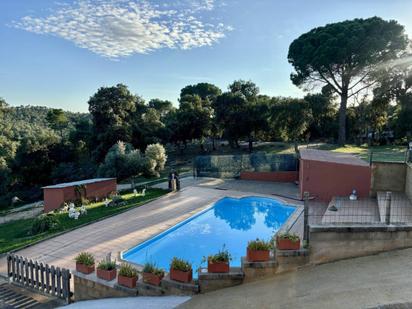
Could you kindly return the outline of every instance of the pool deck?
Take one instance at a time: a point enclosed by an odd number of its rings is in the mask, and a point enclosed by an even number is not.
[[[204,209],[224,196],[239,197],[254,195],[275,198],[271,193],[278,192],[268,183],[253,182],[250,187],[253,190],[246,192],[242,189],[249,182],[239,181],[240,187],[236,191],[233,182],[231,190],[216,189],[217,185],[215,179],[198,179],[195,183],[186,186],[180,192],[168,194],[156,200],[120,214],[52,238],[18,251],[18,255],[52,265],[70,269],[74,268],[74,258],[80,251],[87,251],[95,255],[97,261],[102,260],[110,251],[113,257],[117,257],[120,252],[128,249],[158,234]],[[6,262],[4,256],[0,261],[0,274],[6,274]],[[292,204],[302,205],[296,201],[282,199]]]

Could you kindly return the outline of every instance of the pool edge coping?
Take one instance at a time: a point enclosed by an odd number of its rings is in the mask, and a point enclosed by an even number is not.
[[[206,204],[203,209],[197,212],[183,220],[168,228],[146,239],[127,249],[123,250],[118,253],[118,257],[119,261],[131,264],[139,268],[143,268],[142,264],[135,263],[124,259],[124,254],[133,249],[144,244],[153,242],[164,235],[176,229],[199,216],[208,211],[213,207],[215,203],[225,198],[231,198],[240,199],[248,197],[262,197],[277,200],[286,206],[294,207],[295,209],[288,218],[274,235],[280,232],[284,232],[286,230],[285,226],[292,226],[298,220],[300,216],[303,212],[303,205],[297,204],[295,200],[292,200],[276,196],[249,192],[245,193],[240,196],[233,196],[227,195],[223,196],[212,202]],[[165,269],[166,273],[168,271]]]

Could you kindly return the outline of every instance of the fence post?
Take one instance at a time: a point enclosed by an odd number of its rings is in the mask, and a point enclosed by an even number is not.
[[[10,280],[11,268],[12,260],[12,256],[9,254],[7,254],[7,279]]]
[[[304,200],[304,226],[303,241],[306,246],[309,242],[309,227],[308,223],[309,209],[309,192],[304,192],[303,196]]]
[[[390,224],[391,210],[391,199],[392,193],[388,191],[387,193],[386,191],[385,202],[385,222],[388,226]]]

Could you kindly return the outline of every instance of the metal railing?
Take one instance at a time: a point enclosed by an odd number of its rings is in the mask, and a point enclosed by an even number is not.
[[[70,288],[70,284],[71,276],[70,271],[63,268],[56,267],[30,260],[26,258],[12,254],[7,254],[7,273],[9,278],[12,282],[44,294],[64,299],[68,304],[72,295]]]
[[[350,200],[349,197],[334,197],[328,204],[324,203],[310,202],[304,201],[307,205],[307,224],[318,225],[338,226],[369,225],[412,225],[412,204],[406,193],[392,192],[378,192],[376,198],[360,198],[356,200]]]

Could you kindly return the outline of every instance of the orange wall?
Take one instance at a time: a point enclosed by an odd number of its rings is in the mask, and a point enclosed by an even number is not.
[[[371,170],[369,166],[359,166],[326,162],[306,160],[300,159],[299,181],[301,198],[303,197],[303,192],[307,191],[312,196],[318,201],[329,202],[333,196],[349,196],[354,188],[358,192],[358,196],[363,197],[368,197],[370,193],[371,183]]]
[[[59,189],[43,189],[44,199],[44,212],[48,212],[58,208],[64,203],[64,194],[63,190]]]
[[[112,179],[114,180],[109,180],[96,183],[87,184],[86,187],[86,195],[87,199],[94,200],[96,197],[100,199],[105,197],[109,195],[110,193],[118,191],[117,190],[117,185],[116,180]]]
[[[57,209],[62,206],[62,203],[76,200],[77,198],[74,185],[69,187],[59,188],[47,188],[43,189],[44,197],[44,201],[45,207],[44,212],[48,212]],[[97,196],[97,198],[101,199],[108,196],[111,192],[116,192],[117,188],[117,183],[115,179],[103,181],[87,184],[85,185],[86,189],[86,199],[94,200]]]
[[[271,181],[276,182],[294,182],[298,180],[298,171],[282,171],[278,172],[241,172],[240,175],[240,179],[245,180]]]

